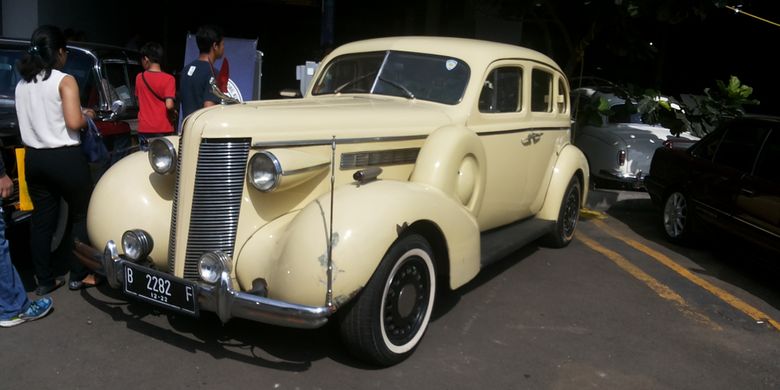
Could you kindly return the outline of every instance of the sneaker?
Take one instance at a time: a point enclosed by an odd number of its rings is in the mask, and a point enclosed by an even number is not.
[[[36,300],[31,303],[26,310],[7,320],[0,321],[0,327],[12,327],[28,321],[32,321],[44,317],[53,308],[53,300],[49,297],[44,297]]]
[[[36,320],[45,316],[51,310],[53,306],[53,302],[52,298],[48,297],[44,297],[36,300],[32,302],[24,312],[19,314],[19,318],[25,321],[31,321]]]
[[[20,324],[24,322],[25,322],[25,320],[20,318],[19,315],[15,315],[15,316],[10,318],[6,320],[0,320],[0,327],[12,327]]]

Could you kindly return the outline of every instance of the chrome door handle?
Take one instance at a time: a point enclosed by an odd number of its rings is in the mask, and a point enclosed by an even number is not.
[[[541,133],[537,133],[533,132],[527,135],[527,137],[521,141],[524,146],[527,146],[533,143],[534,144],[538,143],[540,139],[543,134]]]

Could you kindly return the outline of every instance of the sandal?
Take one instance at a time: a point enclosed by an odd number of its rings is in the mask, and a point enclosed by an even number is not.
[[[75,280],[69,282],[69,290],[79,290],[84,288],[93,287],[98,285],[102,283],[103,278],[101,276],[94,274],[89,274],[81,280]]]
[[[50,285],[39,285],[35,290],[36,295],[41,296],[48,294],[65,284],[64,280],[56,279],[55,278],[54,284]]]

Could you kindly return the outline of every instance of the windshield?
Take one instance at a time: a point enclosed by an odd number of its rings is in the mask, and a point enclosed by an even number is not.
[[[456,58],[425,54],[391,51],[342,55],[332,60],[317,81],[312,90],[313,95],[348,93],[378,94],[425,100],[452,105],[457,104],[463,96],[470,74],[470,69],[466,63]]]

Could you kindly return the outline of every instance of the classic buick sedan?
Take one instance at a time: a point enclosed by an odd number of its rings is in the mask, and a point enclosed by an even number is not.
[[[148,153],[138,152],[120,161],[105,174],[93,192],[88,219],[90,240],[102,250],[78,244],[81,261],[105,273],[109,284],[136,298],[193,316],[205,310],[216,313],[223,322],[235,317],[290,327],[313,328],[337,320],[346,346],[358,357],[378,365],[391,365],[408,357],[418,345],[429,323],[437,291],[462,287],[486,265],[541,237],[551,246],[562,247],[571,242],[589,182],[587,159],[570,142],[569,84],[557,64],[538,52],[510,45],[454,38],[405,37],[368,40],[343,45],[325,58],[304,98],[213,106],[193,113],[184,121],[183,136],[155,139]]]

